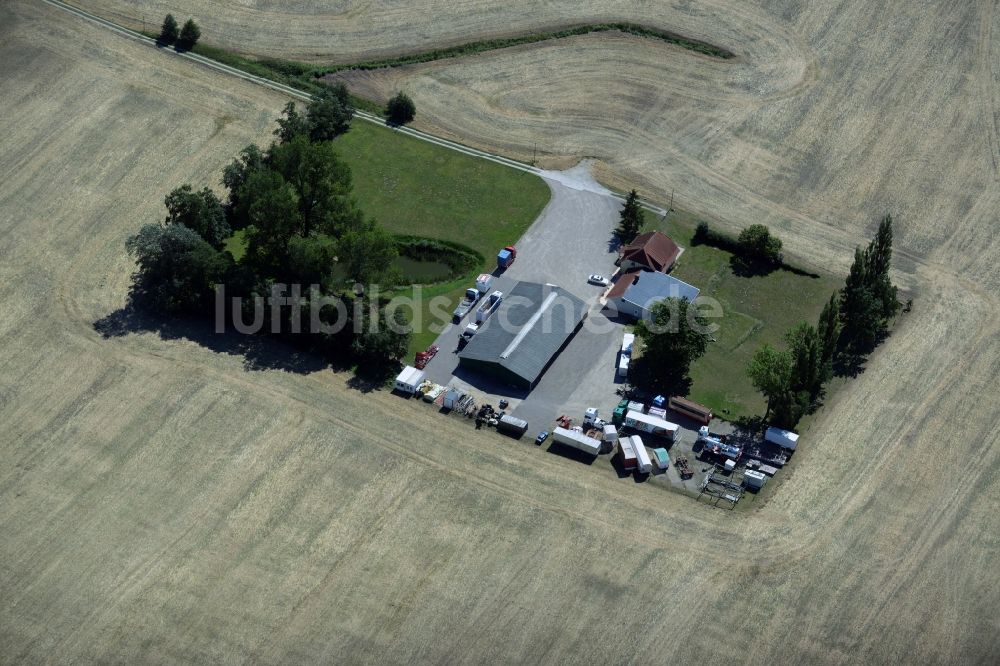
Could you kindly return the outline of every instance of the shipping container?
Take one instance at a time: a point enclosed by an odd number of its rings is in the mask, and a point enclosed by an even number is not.
[[[653,449],[654,458],[657,468],[661,471],[665,471],[669,466],[669,455],[666,449],[662,448]]]
[[[709,423],[713,416],[711,409],[705,406],[686,399],[682,397],[670,397],[669,403],[669,407],[674,411],[705,425]]]
[[[626,436],[619,439],[618,443],[621,460],[623,468],[627,470],[631,470],[637,468],[637,460],[631,437]]]
[[[510,415],[505,415],[499,418],[496,428],[498,432],[509,435],[515,438],[519,438],[525,433],[528,428],[528,422],[522,419],[514,417]]]

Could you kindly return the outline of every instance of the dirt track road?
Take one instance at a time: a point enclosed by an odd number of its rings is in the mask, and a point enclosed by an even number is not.
[[[1000,190],[989,170],[988,140],[947,166],[978,191],[931,248],[903,235],[900,278],[916,295],[915,308],[849,389],[840,392],[804,438],[795,472],[768,505],[747,515],[720,511],[486,435],[391,395],[353,391],[342,374],[279,370],[285,350],[237,350],[196,327],[103,336],[94,326],[122,307],[131,267],[121,244],[141,223],[161,217],[162,195],[181,182],[207,183],[245,142],[266,140],[283,97],[107,34],[39,4],[13,1],[0,8],[0,69],[4,82],[0,134],[0,460],[0,661],[517,662],[691,662],[710,654],[717,663],[997,662],[1000,459],[1000,315],[992,212]],[[813,204],[774,202],[800,221],[782,234],[817,259],[840,252],[862,238],[860,222],[835,227],[812,218]],[[902,227],[932,229],[932,211]]]

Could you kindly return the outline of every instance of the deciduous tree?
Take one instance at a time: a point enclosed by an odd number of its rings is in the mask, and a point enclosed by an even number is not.
[[[256,144],[250,144],[240,152],[239,156],[224,169],[222,182],[229,191],[229,207],[231,228],[242,229],[250,222],[244,217],[239,217],[235,214],[239,208],[239,191],[252,172],[265,168],[266,164],[266,155]]]
[[[374,283],[383,277],[397,253],[394,240],[390,234],[379,228],[372,222],[360,228],[347,231],[338,241],[338,258],[349,278],[361,284],[366,285]]]
[[[651,309],[649,320],[640,321],[636,326],[636,333],[643,342],[642,371],[642,382],[654,389],[682,395],[686,394],[690,384],[689,369],[692,362],[704,355],[707,348],[707,339],[704,333],[709,323],[686,299],[669,298],[655,304]]]
[[[194,231],[217,250],[222,249],[225,241],[231,234],[231,230],[226,220],[223,206],[213,191],[206,187],[195,193],[190,185],[186,184],[172,191],[165,199],[167,211],[166,224],[182,224]]]
[[[776,267],[781,264],[783,259],[782,252],[782,241],[771,234],[767,226],[760,224],[752,224],[741,231],[737,240],[739,253],[744,260],[751,262],[758,262]]]
[[[755,388],[767,399],[767,409],[765,415],[765,420],[775,408],[787,404],[791,390],[792,366],[792,357],[788,352],[775,349],[769,345],[765,344],[755,353],[747,367],[747,374]]]
[[[126,249],[136,258],[138,269],[134,284],[134,293],[146,304],[157,310],[170,313],[194,312],[204,309],[211,299],[215,285],[221,283],[229,266],[228,254],[219,253],[195,232],[183,225],[169,225],[147,224],[126,241]]]
[[[308,137],[309,133],[309,123],[307,118],[298,112],[295,102],[290,101],[285,106],[282,112],[282,116],[277,119],[278,128],[274,132],[280,143],[288,143],[295,137],[300,135]]]
[[[333,144],[328,142],[310,143],[304,135],[294,136],[287,144],[273,146],[269,155],[270,167],[283,176],[295,190],[301,215],[301,225],[296,232],[306,237],[316,230],[337,237],[360,223],[363,216],[351,197],[352,183],[350,169],[336,154]]]
[[[322,91],[314,95],[307,111],[307,116],[310,130],[310,138],[314,141],[329,141],[348,131],[354,114],[354,108],[350,101],[349,94],[345,85],[341,83],[331,86],[325,86]]]
[[[389,100],[386,107],[386,115],[389,123],[396,125],[402,125],[411,122],[415,116],[415,104],[409,96],[402,92],[399,92]]]

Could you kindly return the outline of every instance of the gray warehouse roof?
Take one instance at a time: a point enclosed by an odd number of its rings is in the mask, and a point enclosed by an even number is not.
[[[657,272],[643,271],[632,271],[621,276],[613,289],[608,293],[608,298],[622,297],[624,301],[632,303],[641,308],[648,309],[657,301],[669,297],[686,299],[691,303],[699,296],[699,289],[672,276]]]
[[[557,286],[519,281],[505,297],[500,306],[459,354],[460,362],[476,366],[493,365],[504,370],[522,383],[533,386],[556,354],[572,336],[586,315],[586,303]]]

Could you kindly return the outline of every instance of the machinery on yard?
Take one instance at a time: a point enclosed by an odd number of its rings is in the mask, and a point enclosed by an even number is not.
[[[678,458],[675,462],[675,466],[682,480],[687,480],[693,478],[693,472],[690,468],[687,458]]]
[[[439,349],[438,345],[432,345],[425,350],[424,352],[416,352],[414,366],[418,369],[424,369],[431,359],[438,353]]]

